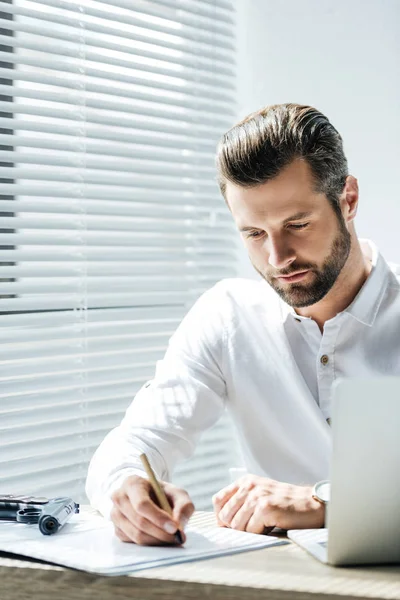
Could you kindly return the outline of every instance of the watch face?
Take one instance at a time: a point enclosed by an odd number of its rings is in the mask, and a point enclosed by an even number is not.
[[[324,481],[317,484],[315,490],[318,497],[324,502],[328,503],[330,499],[330,482],[328,481]]]

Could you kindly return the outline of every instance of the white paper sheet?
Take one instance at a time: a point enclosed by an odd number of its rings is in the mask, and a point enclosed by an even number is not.
[[[75,515],[56,535],[45,536],[40,533],[37,525],[28,525],[11,522],[0,522],[0,551],[27,556],[81,570],[108,575],[117,575],[129,573],[142,569],[236,553],[284,543],[285,540],[269,536],[250,534],[229,529],[215,527],[205,528],[188,527],[186,531],[187,540],[183,547],[146,547],[122,542],[116,537],[111,523],[99,517],[86,514]]]

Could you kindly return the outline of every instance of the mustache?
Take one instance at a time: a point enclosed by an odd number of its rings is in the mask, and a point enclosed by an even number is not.
[[[291,267],[286,269],[284,269],[272,275],[275,277],[284,276],[289,276],[294,273],[297,273],[301,271],[312,270],[316,268],[316,265],[312,264],[307,264],[305,265],[291,265]]]

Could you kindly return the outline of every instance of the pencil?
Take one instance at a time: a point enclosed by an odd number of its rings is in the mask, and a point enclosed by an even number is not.
[[[167,512],[172,517],[172,509],[167,498],[163,489],[157,480],[153,470],[151,466],[145,453],[140,455],[140,458],[148,476],[159,504],[161,508]],[[183,540],[181,530],[177,529],[175,536],[176,541],[180,544],[183,544]]]

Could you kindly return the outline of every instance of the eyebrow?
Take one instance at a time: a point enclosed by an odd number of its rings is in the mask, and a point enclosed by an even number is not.
[[[307,218],[313,214],[309,211],[307,212],[299,212],[287,218],[283,221],[283,225],[285,225],[290,222]],[[239,231],[242,232],[252,231],[253,230],[258,229],[257,227],[245,226],[247,227],[243,227],[239,228]]]

